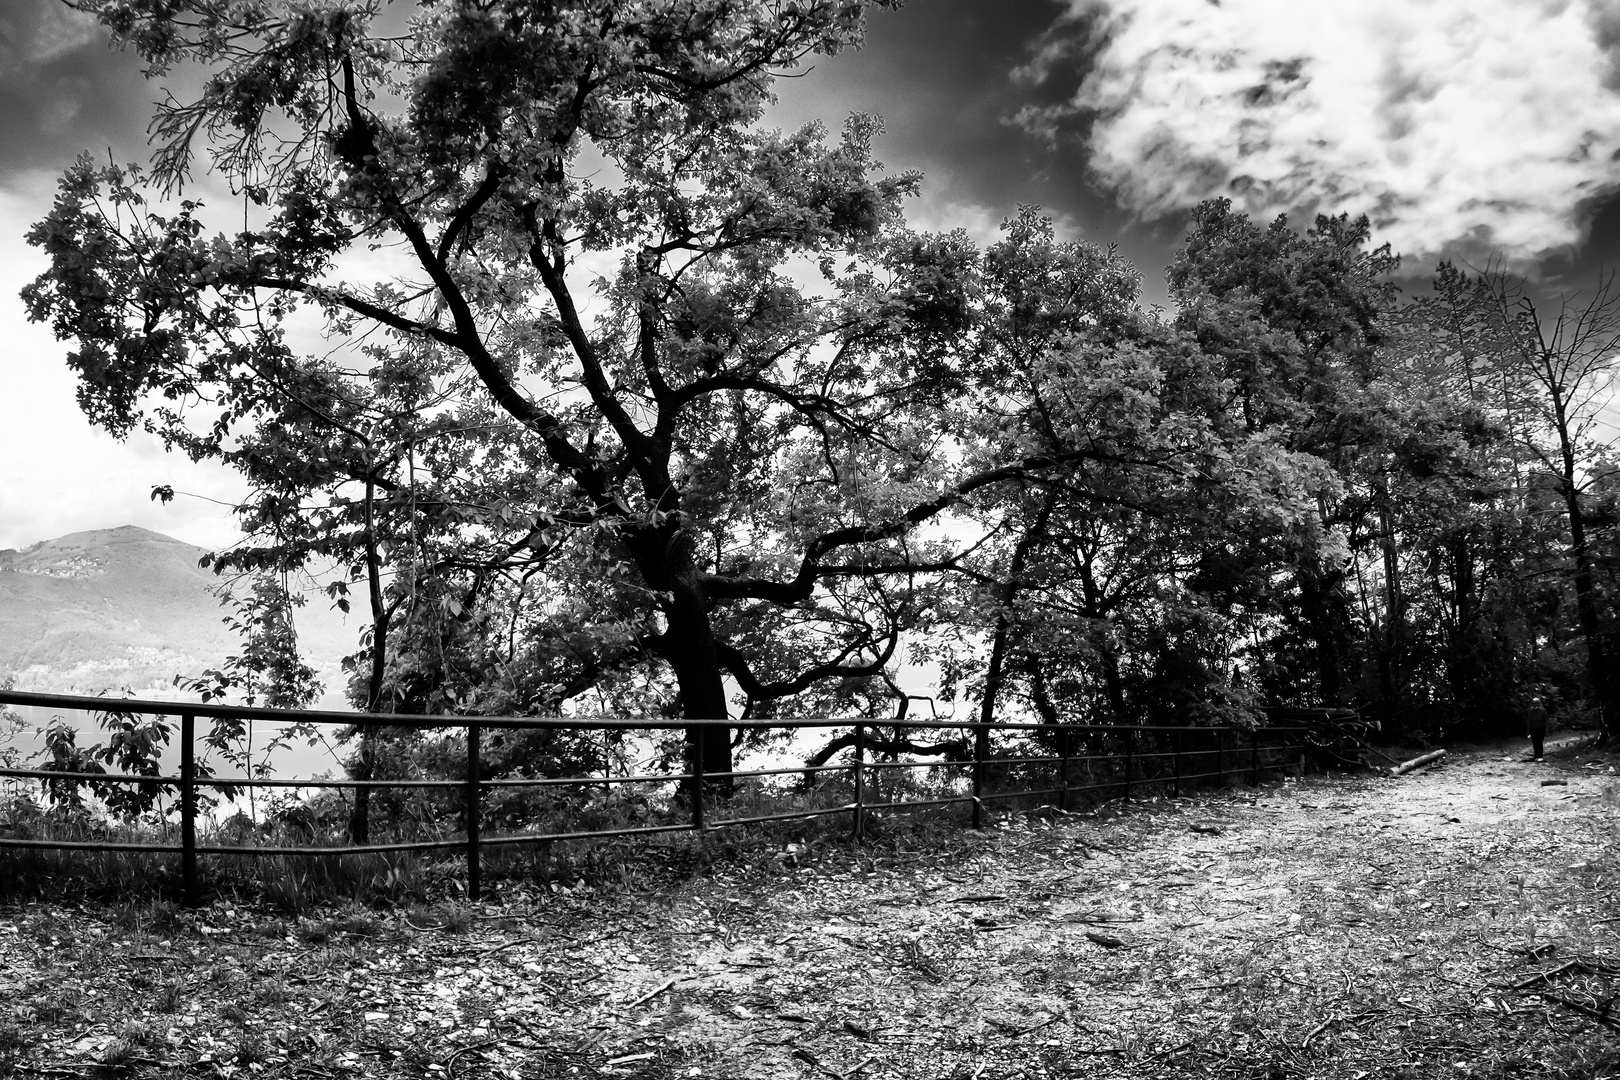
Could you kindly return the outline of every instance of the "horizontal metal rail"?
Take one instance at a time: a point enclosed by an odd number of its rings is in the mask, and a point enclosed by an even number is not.
[[[189,715],[208,718],[258,720],[289,724],[306,723],[353,727],[357,725],[432,730],[464,726],[473,722],[484,728],[587,730],[668,730],[712,727],[751,730],[852,727],[857,719],[830,717],[751,719],[671,719],[649,720],[613,717],[494,717],[469,714],[430,715],[319,710],[283,710],[264,707],[197,702],[0,690],[0,704],[91,712],[111,712],[138,715]],[[1039,722],[884,719],[861,718],[858,722],[870,729],[1052,731],[1055,725]],[[1058,725],[1087,733],[1136,733],[1190,731],[1253,731],[1243,726],[1085,725]],[[1315,731],[1315,727],[1266,725],[1266,731]]]
[[[197,857],[336,857],[464,849],[470,897],[480,892],[480,855],[482,848],[657,835],[850,814],[858,837],[870,812],[970,804],[975,827],[984,803],[1054,796],[1064,808],[1071,793],[1118,790],[1128,799],[1134,786],[1171,784],[1178,795],[1184,782],[1214,778],[1218,784],[1247,771],[1252,784],[1262,772],[1305,763],[1261,761],[1282,752],[1304,752],[1317,727],[1295,723],[1258,728],[1108,725],[836,718],[748,720],[645,720],[618,718],[440,716],[280,710],[199,702],[169,702],[0,690],[0,705],[180,717],[180,774],[171,776],[41,769],[0,769],[0,778],[80,785],[153,784],[179,792],[179,843],[27,839],[0,835],[0,848],[181,855],[184,898],[189,906],[201,902]],[[617,776],[483,778],[479,736],[484,730],[667,731],[712,727],[759,730],[853,729],[853,762],[717,772],[652,773]],[[294,779],[214,776],[196,762],[196,718],[428,730],[464,729],[468,741],[465,779]],[[392,788],[462,792],[464,834],[448,838],[334,846],[222,845],[198,842],[197,801],[199,789],[369,789]],[[636,784],[678,784],[688,793],[690,821],[561,832],[482,835],[483,799],[495,789],[605,787]],[[851,778],[855,799],[839,805],[715,820],[705,819],[705,792],[723,782],[789,776],[812,777],[844,773]],[[884,731],[941,729],[975,733],[960,746],[972,755],[938,760],[866,760],[866,739]],[[939,769],[968,770],[966,794],[872,802],[866,796],[867,773]],[[1057,768],[1059,786],[985,791],[992,772],[1026,767]],[[1059,751],[996,758],[988,751],[991,733],[1018,738],[1031,748],[1033,735],[1057,736]],[[1083,784],[1069,782],[1075,765],[1118,771]],[[1214,754],[1217,769],[1184,773],[1183,760],[1205,761]],[[1173,776],[1148,773],[1151,766],[1173,761]],[[1092,753],[1074,754],[1075,741],[1088,741]],[[1247,758],[1246,767],[1228,762],[1235,754]],[[1287,719],[1300,719],[1304,711],[1292,710]]]

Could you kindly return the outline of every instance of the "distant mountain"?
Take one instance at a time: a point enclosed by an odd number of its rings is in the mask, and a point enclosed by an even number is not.
[[[175,675],[191,676],[219,665],[242,646],[221,620],[229,613],[212,592],[223,580],[197,565],[205,550],[148,530],[129,526],[75,533],[20,550],[0,548],[0,678],[13,675],[17,689],[81,693],[128,688],[137,692],[169,688]],[[305,653],[327,683],[326,707],[341,707],[341,655],[353,648],[354,633],[320,600],[314,599],[297,615]]]

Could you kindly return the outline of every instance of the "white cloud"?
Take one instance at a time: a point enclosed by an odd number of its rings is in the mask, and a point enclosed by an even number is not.
[[[74,377],[64,361],[70,346],[56,341],[48,327],[27,322],[17,291],[44,269],[45,261],[38,251],[11,240],[12,257],[0,263],[0,548],[22,546],[75,531],[135,524],[208,548],[227,546],[241,535],[227,509],[210,500],[230,501],[242,492],[242,482],[224,467],[192,464],[183,454],[166,454],[158,441],[138,432],[122,443],[90,425],[76,406]],[[48,209],[51,179],[38,176],[15,192],[0,193],[0,237],[17,238]],[[165,483],[190,494],[166,506],[150,499],[151,487]]]
[[[1054,132],[1077,115],[1094,115],[1092,167],[1127,207],[1149,218],[1176,212],[1206,197],[1225,195],[1255,216],[1349,212],[1372,217],[1376,238],[1411,256],[1491,249],[1520,265],[1577,242],[1589,201],[1620,186],[1620,106],[1615,65],[1605,49],[1620,19],[1614,0],[1359,0],[1336,4],[1265,0],[1073,0],[1070,17],[1054,29],[1022,76],[1038,82],[1075,53],[1076,36],[1101,32],[1093,65],[1071,102],[1055,108],[1030,108],[1020,117],[1029,127]]]

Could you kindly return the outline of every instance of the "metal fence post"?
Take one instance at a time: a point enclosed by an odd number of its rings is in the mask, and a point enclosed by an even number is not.
[[[705,829],[704,810],[704,794],[705,780],[703,756],[706,742],[704,729],[700,727],[694,729],[698,736],[694,743],[692,775],[693,779],[693,793],[692,820],[694,829],[701,832]]]
[[[1225,727],[1215,728],[1216,742],[1217,770],[1217,790],[1224,788],[1224,744],[1226,731]]]
[[[481,836],[481,789],[480,725],[470,722],[467,726],[467,772],[464,805],[467,847],[466,851],[468,896],[475,901],[481,898],[481,865],[480,858]]]
[[[1073,731],[1068,725],[1064,725],[1060,733],[1060,772],[1059,809],[1066,812],[1068,807],[1070,759],[1072,755]]]
[[[1183,733],[1179,728],[1174,735],[1174,773],[1173,790],[1174,796],[1179,798],[1182,794],[1181,781],[1183,766],[1182,754],[1183,750]]]
[[[853,789],[854,793],[852,828],[853,834],[858,841],[864,839],[864,819],[863,815],[864,775],[863,760],[864,742],[864,724],[857,721],[854,731]]]
[[[975,728],[974,743],[974,754],[972,768],[972,799],[971,826],[976,830],[982,828],[982,809],[981,798],[983,786],[983,774],[989,734],[987,728],[981,724]]]
[[[1129,800],[1131,795],[1132,775],[1132,768],[1135,749],[1135,742],[1134,729],[1127,727],[1127,743],[1124,767],[1123,799]]]
[[[183,904],[188,907],[200,906],[196,839],[197,793],[195,751],[195,720],[193,714],[183,713],[181,717],[180,794],[182,859]]]
[[[1259,728],[1251,728],[1251,767],[1250,786],[1258,786],[1259,780]]]

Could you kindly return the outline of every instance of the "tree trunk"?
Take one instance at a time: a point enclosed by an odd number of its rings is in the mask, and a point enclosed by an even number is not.
[[[1571,549],[1575,564],[1573,583],[1576,596],[1578,622],[1586,645],[1590,678],[1594,697],[1599,709],[1602,739],[1613,740],[1620,731],[1620,717],[1616,717],[1616,704],[1613,700],[1597,601],[1592,560],[1586,537],[1583,508],[1572,476],[1565,478],[1564,491],[1571,538]]]
[[[380,561],[374,512],[375,480],[368,463],[364,500],[365,548],[369,606],[372,618],[372,646],[366,712],[373,713],[380,711],[385,670],[389,617],[381,584]],[[359,727],[359,754],[350,771],[352,779],[370,782],[375,776],[377,725],[361,723]],[[370,843],[369,824],[370,787],[356,787],[349,825],[349,843],[360,845]]]
[[[1342,705],[1344,696],[1341,643],[1334,611],[1336,585],[1329,575],[1323,573],[1319,568],[1302,563],[1298,568],[1297,575],[1301,598],[1301,605],[1315,650],[1319,688],[1322,704],[1330,707]]]
[[[1550,389],[1562,468],[1560,478],[1571,540],[1570,549],[1575,568],[1573,583],[1576,599],[1578,623],[1586,646],[1592,692],[1599,711],[1602,741],[1613,740],[1620,731],[1620,716],[1616,716],[1616,704],[1611,698],[1610,676],[1608,672],[1594,579],[1594,569],[1585,531],[1586,523],[1579,488],[1579,469],[1566,396],[1560,392],[1550,364],[1546,384]]]
[[[1107,628],[1098,626],[1109,621],[1103,605],[1102,593],[1096,582],[1092,567],[1092,557],[1089,552],[1078,568],[1087,615],[1092,621],[1093,630],[1090,636],[1099,658],[1112,724],[1123,724],[1127,722],[1127,708],[1118,655],[1112,637]]]
[[[981,705],[980,723],[988,725],[994,722],[997,703],[1005,678],[1007,644],[1013,622],[1012,608],[1022,583],[1021,579],[1031,550],[1044,538],[1056,498],[1056,490],[1048,493],[1037,514],[1014,549],[1007,578],[997,591],[998,609]],[[976,743],[982,759],[988,756],[989,728],[980,728],[976,733]]]
[[[1029,677],[1032,701],[1044,724],[1056,725],[1062,722],[1059,713],[1051,697],[1044,671],[1037,656],[1029,655],[1026,659],[1026,671]]]
[[[1398,677],[1404,634],[1405,608],[1393,514],[1388,502],[1387,482],[1380,480],[1379,491],[1382,503],[1380,544],[1385,578],[1386,610],[1383,631],[1378,646],[1378,672],[1382,702],[1381,722],[1384,730],[1393,736],[1400,733],[1401,704],[1400,681]]]
[[[667,612],[668,628],[662,639],[661,652],[675,675],[679,691],[682,718],[692,720],[722,721],[717,724],[694,725],[686,729],[688,769],[700,762],[705,779],[704,790],[710,797],[730,798],[736,783],[728,775],[733,769],[732,749],[724,682],[705,596],[688,580],[675,582],[671,591],[673,599]],[[682,784],[682,796],[689,801],[694,794],[690,780]]]
[[[1104,680],[1104,685],[1111,714],[1111,723],[1124,724],[1128,722],[1126,701],[1118,654],[1110,634],[1105,631],[1094,633],[1094,642],[1098,652]]]

